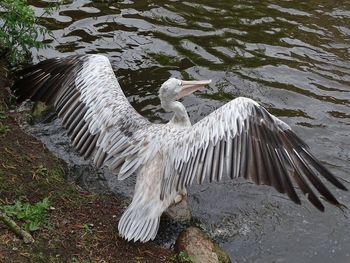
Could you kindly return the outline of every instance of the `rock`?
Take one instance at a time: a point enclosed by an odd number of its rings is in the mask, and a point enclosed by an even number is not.
[[[178,222],[185,223],[190,221],[192,217],[190,204],[189,203],[187,197],[183,197],[182,201],[177,204],[171,206],[165,211],[165,215],[169,218],[173,220]]]
[[[56,116],[56,114],[53,106],[49,106],[42,102],[35,102],[33,107],[32,108],[31,114],[30,114],[32,118],[30,122],[31,124],[38,123],[42,123],[40,122],[46,123],[51,122]]]
[[[31,115],[35,118],[41,117],[45,112],[46,110],[47,112],[48,107],[45,103],[41,102],[37,102],[33,104],[35,105],[33,106]]]
[[[183,252],[185,254],[191,259],[193,263],[231,263],[230,257],[202,231],[198,228],[194,227],[190,227],[181,232],[177,239],[175,246],[175,252],[179,253]]]

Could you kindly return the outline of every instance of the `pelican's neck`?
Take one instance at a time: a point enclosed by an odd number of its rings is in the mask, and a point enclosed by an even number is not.
[[[168,112],[174,112],[174,115],[170,122],[170,123],[183,126],[191,126],[191,123],[186,110],[185,106],[181,103],[177,101],[175,101],[161,100],[161,105],[164,110]]]

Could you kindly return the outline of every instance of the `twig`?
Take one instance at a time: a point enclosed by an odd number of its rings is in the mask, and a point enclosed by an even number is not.
[[[4,213],[0,211],[0,221],[3,221],[8,228],[15,234],[23,239],[24,243],[33,243],[34,241],[33,237],[27,232],[18,226],[15,221],[14,221]]]

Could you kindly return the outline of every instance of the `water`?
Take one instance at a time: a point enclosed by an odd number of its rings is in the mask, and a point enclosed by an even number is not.
[[[41,22],[53,31],[45,40],[52,47],[38,52],[33,50],[34,61],[52,57],[91,53],[101,53],[109,57],[119,81],[132,105],[144,116],[155,122],[167,122],[171,116],[161,109],[157,95],[159,85],[171,76],[186,79],[213,79],[212,84],[207,89],[185,98],[183,102],[187,108],[192,122],[196,122],[231,99],[240,96],[252,98],[267,107],[269,111],[288,123],[310,146],[313,152],[337,176],[346,180],[345,184],[349,187],[350,149],[350,2],[328,0],[316,1],[109,1],[69,0],[53,13],[52,17],[43,16]],[[194,216],[200,220],[207,232],[225,248],[235,262],[350,262],[350,223],[348,213],[326,204],[326,213],[320,213],[303,200],[303,206],[297,206],[268,187],[258,187],[243,181],[227,182],[219,184],[195,186],[190,189],[190,198]],[[43,140],[52,151],[73,163],[88,166],[70,150],[56,122],[34,127],[34,133]],[[115,192],[130,194],[132,190],[132,180],[122,184],[104,170],[108,187]],[[43,9],[48,3],[44,1],[30,0],[37,15],[42,15]],[[350,205],[350,193],[335,190],[335,195],[346,204]]]

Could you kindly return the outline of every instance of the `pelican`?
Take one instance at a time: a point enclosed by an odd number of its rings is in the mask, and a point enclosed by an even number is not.
[[[241,177],[260,185],[273,186],[279,193],[284,193],[297,204],[302,204],[295,187],[297,186],[306,197],[317,209],[324,211],[324,207],[315,189],[327,201],[336,206],[342,206],[320,178],[324,178],[339,189],[347,190],[345,186],[318,160],[310,153],[309,148],[291,129],[288,125],[271,114],[254,100],[242,97],[232,100],[192,126],[185,107],[179,99],[210,83],[210,80],[196,81],[187,81],[171,78],[162,84],[159,90],[159,98],[163,109],[174,114],[171,120],[165,124],[153,124],[143,117],[131,106],[120,87],[108,58],[102,55],[79,55],[45,60],[24,70],[20,79],[12,88],[19,101],[28,99],[53,105],[75,149],[85,158],[90,158],[96,167],[106,166],[122,180],[134,174],[137,176],[134,194],[131,203],[123,214],[118,225],[119,234],[127,240],[146,242],[155,238],[158,230],[161,215],[172,204],[180,201],[195,178],[201,184],[207,177],[210,182],[221,180],[224,175],[232,179]]]

